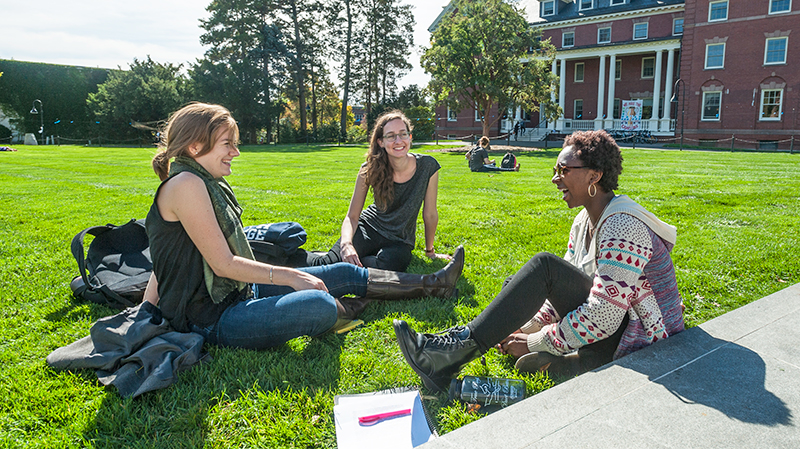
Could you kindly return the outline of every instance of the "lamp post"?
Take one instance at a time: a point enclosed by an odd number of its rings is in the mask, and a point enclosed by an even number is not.
[[[44,139],[43,116],[43,103],[38,99],[37,99],[33,101],[32,109],[29,113],[36,115],[36,114],[40,115],[40,129],[39,131],[40,135],[40,139],[43,140]],[[40,111],[36,109],[36,102],[39,102],[41,113]]]
[[[676,80],[674,87],[674,92],[673,96],[670,101],[677,104],[678,90],[679,83],[683,87],[683,91],[681,94],[681,121],[680,136],[681,134],[680,143],[680,150],[682,151],[684,136],[685,107],[685,81],[680,78]]]

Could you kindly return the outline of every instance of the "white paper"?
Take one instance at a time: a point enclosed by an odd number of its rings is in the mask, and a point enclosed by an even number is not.
[[[334,407],[334,416],[338,449],[371,449],[375,448],[390,449],[404,449],[413,448],[429,441],[433,436],[427,422],[418,390],[400,393],[339,396]],[[371,426],[360,425],[358,417],[399,410],[412,409],[412,414],[383,420]]]

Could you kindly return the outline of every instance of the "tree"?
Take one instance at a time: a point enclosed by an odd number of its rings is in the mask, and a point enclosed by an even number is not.
[[[87,104],[104,127],[114,128],[130,137],[141,134],[129,126],[138,123],[153,124],[167,119],[169,115],[184,103],[185,78],[179,74],[181,65],[154,62],[149,56],[142,62],[135,58],[128,71],[112,71],[105,82],[99,85],[97,92],[88,94]]]
[[[211,3],[207,8],[210,13],[209,19],[201,21],[201,27],[206,31],[201,37],[201,43],[212,46],[201,59],[190,69],[194,98],[225,105],[239,121],[243,142],[256,143],[257,130],[267,125],[267,136],[271,136],[272,123],[276,122],[283,108],[280,98],[286,78],[286,67],[290,57],[279,25],[274,16],[281,6],[275,1],[233,0],[219,0]]]
[[[425,49],[421,60],[422,69],[433,76],[429,86],[439,104],[445,103],[458,111],[466,107],[475,108],[481,116],[483,135],[489,135],[492,127],[501,117],[490,118],[487,112],[494,103],[502,109],[516,104],[531,112],[543,107],[547,117],[553,119],[559,115],[559,107],[550,101],[551,92],[558,82],[557,76],[550,71],[550,66],[555,55],[555,48],[547,41],[543,43],[540,39],[542,33],[531,28],[517,7],[502,0],[454,0],[454,12],[443,19],[433,34],[431,47]]]
[[[334,55],[342,58],[342,99],[339,117],[339,126],[340,140],[345,140],[347,135],[348,119],[348,110],[350,97],[351,79],[351,68],[353,56],[353,34],[357,19],[353,5],[353,0],[331,0],[328,6],[328,28],[332,33],[335,41],[345,44],[343,45],[334,45]]]

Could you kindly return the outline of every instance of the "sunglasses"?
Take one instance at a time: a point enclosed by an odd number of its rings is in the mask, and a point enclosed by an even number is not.
[[[560,178],[569,173],[573,169],[587,169],[591,167],[583,166],[565,166],[557,165],[553,167],[553,176],[557,175]]]

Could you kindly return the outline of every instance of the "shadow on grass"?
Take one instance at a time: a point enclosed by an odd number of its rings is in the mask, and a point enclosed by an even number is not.
[[[327,400],[321,397],[336,389],[339,378],[340,358],[344,345],[344,337],[327,334],[318,338],[299,338],[276,348],[260,351],[205,345],[213,360],[195,366],[179,375],[176,383],[165,389],[147,393],[135,399],[123,399],[115,392],[107,394],[98,409],[93,423],[85,430],[84,437],[99,447],[202,447],[210,442],[241,439],[247,441],[247,433],[257,434],[269,430],[272,422],[281,422],[280,428],[288,428],[293,432],[310,432],[305,426],[308,420],[303,414],[314,407],[309,403],[316,402],[318,408],[327,406]],[[242,417],[252,414],[254,409],[260,411],[254,414],[260,418],[245,428],[240,427]]]

